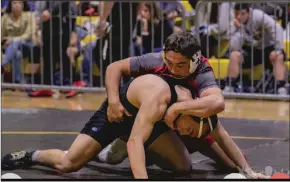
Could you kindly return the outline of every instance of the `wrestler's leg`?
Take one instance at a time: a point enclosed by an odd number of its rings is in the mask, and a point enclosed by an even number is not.
[[[129,136],[128,134],[127,136],[123,136],[116,139],[101,151],[95,159],[98,162],[114,165],[122,163],[128,156],[127,150],[127,146],[126,146]]]
[[[147,146],[146,155],[146,159],[147,165],[155,164],[161,168],[164,169],[182,173],[188,173],[191,169],[191,160],[189,154],[187,150],[180,139],[176,135],[173,131],[167,128],[167,126],[161,126],[160,122],[157,127],[161,129],[159,133],[160,136],[155,140],[152,143],[148,148]],[[111,144],[106,147],[97,157],[97,161],[109,164],[114,164],[112,165],[118,164],[128,157],[128,154],[126,148],[126,144],[128,140],[128,136],[124,136],[117,139]],[[156,129],[153,133],[157,133]]]
[[[101,144],[99,143],[91,137],[85,134],[79,134],[69,149],[67,153],[61,150],[56,149],[44,150],[37,151],[35,152],[39,152],[37,161],[41,164],[49,166],[59,170],[63,172],[73,172],[78,170],[84,166],[87,162],[101,150]]]
[[[187,173],[191,171],[191,159],[187,149],[183,143],[173,130],[169,129],[164,123],[157,123],[154,127],[155,131],[153,131],[151,136],[145,146],[147,149],[146,155],[149,162],[155,164],[163,169],[172,171],[180,173]]]
[[[2,169],[6,169],[11,170],[25,167],[29,167],[36,164],[51,167],[59,170],[63,172],[71,172],[79,170],[82,167],[94,156],[100,152],[103,145],[104,147],[118,137],[119,131],[122,131],[122,127],[114,126],[119,124],[117,123],[109,123],[106,118],[107,102],[104,102],[101,108],[92,116],[90,120],[85,126],[81,132],[77,137],[67,152],[57,149],[41,150],[37,150],[32,152],[26,151],[22,151],[14,153],[8,154],[2,158]],[[118,131],[117,131],[113,129],[118,128]]]

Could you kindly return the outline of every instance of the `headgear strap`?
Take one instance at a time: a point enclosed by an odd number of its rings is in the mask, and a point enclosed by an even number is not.
[[[192,59],[190,61],[190,65],[189,72],[190,74],[194,73],[198,66],[200,62],[201,55],[201,51],[197,51],[192,57]],[[166,65],[165,58],[165,53],[163,50],[162,55],[163,60],[165,63]]]

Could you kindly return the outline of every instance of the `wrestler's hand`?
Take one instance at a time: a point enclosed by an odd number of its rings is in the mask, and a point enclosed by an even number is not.
[[[122,102],[109,102],[107,112],[107,116],[109,121],[111,122],[113,121],[118,122],[122,121],[122,120],[124,116],[125,113],[128,116],[132,116],[123,106],[121,103]]]
[[[257,173],[254,172],[246,174],[246,178],[249,179],[269,179],[269,177],[261,173]]]
[[[174,104],[168,108],[164,117],[164,120],[168,126],[172,129],[175,129],[174,124],[175,119],[177,118],[179,114],[177,110],[176,109],[176,104]]]
[[[243,171],[243,173],[247,179],[269,179],[269,176],[267,176],[261,173],[257,173],[255,172],[251,169],[246,169],[248,170]]]

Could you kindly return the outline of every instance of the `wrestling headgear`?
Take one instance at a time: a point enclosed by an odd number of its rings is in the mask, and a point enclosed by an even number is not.
[[[197,138],[203,138],[210,134],[216,127],[218,122],[217,114],[213,116],[207,118],[203,118],[194,116],[191,116],[195,122],[199,123],[199,127],[198,134]],[[209,129],[206,133],[202,134],[203,128],[205,122],[209,124]],[[178,119],[183,115],[181,114],[174,120],[173,124],[174,122],[174,127],[177,128],[177,123]]]
[[[194,73],[198,66],[200,62],[201,56],[201,51],[197,51],[192,57],[190,60],[190,64],[189,71],[190,74]],[[165,63],[166,65],[165,58],[165,51],[163,51],[162,54],[163,60]]]

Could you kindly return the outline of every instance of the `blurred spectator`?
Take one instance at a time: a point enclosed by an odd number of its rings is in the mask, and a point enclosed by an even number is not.
[[[21,83],[21,69],[22,51],[23,47],[30,49],[37,45],[40,43],[37,37],[37,27],[35,18],[31,12],[29,12],[29,7],[26,1],[10,1],[7,6],[6,13],[1,20],[1,30],[2,32],[1,37],[2,51],[5,51],[5,55],[4,59],[2,63],[2,73],[4,70],[4,66],[12,61],[12,66],[14,78],[16,83]]]
[[[81,3],[77,6],[79,6],[79,11],[82,13],[78,13],[83,16],[87,15],[98,16],[98,6],[99,2],[95,1],[82,1],[78,2]]]
[[[228,76],[226,80],[226,86],[223,92],[231,92],[238,88],[237,87],[238,78],[240,70],[240,66],[242,63],[243,68],[251,68],[252,60],[254,65],[262,64],[262,59],[264,55],[265,61],[265,66],[267,69],[271,65],[273,66],[274,70],[275,79],[277,80],[277,90],[276,90],[279,95],[286,95],[287,91],[285,87],[285,80],[286,68],[284,62],[285,58],[285,54],[283,50],[283,30],[281,26],[276,23],[274,19],[262,11],[258,9],[254,9],[250,8],[248,4],[235,4],[235,10],[237,13],[237,18],[238,22],[236,24],[238,31],[233,34],[231,38],[230,47],[231,45],[230,61],[228,69]],[[253,45],[253,53],[251,49]],[[253,61],[251,58],[253,54]],[[264,30],[261,28],[264,27]]]
[[[175,11],[178,14],[180,12],[179,8],[181,7],[179,2],[177,1],[174,1],[170,2],[156,2],[156,5],[162,9],[164,13],[165,14],[169,14]]]
[[[153,4],[157,4],[155,5],[162,10],[162,14],[169,20],[172,20],[170,21],[173,26],[174,24],[174,19],[181,15],[182,11],[182,7],[183,8],[181,3],[177,1],[174,1],[170,2],[157,2]]]
[[[112,57],[112,61],[118,61],[129,57],[129,50],[130,44],[132,40],[132,35],[137,16],[137,9],[138,3],[130,2],[119,2],[107,1],[103,1],[99,3],[100,18],[99,25],[97,31],[99,36],[104,36],[105,31],[108,26],[106,21],[109,21],[112,26],[111,34],[112,36],[112,43],[111,47]],[[108,59],[103,62],[103,79],[104,77],[106,68],[110,63]],[[99,57],[97,57],[97,65],[101,68],[99,61]],[[130,78],[124,78],[123,81],[126,82]],[[96,51],[98,52],[101,50],[97,47]],[[101,53],[94,53],[95,55]]]
[[[259,9],[263,11],[267,14],[271,16],[274,19],[278,21],[281,21],[281,26],[285,29],[287,24],[290,20],[290,8],[289,10],[290,3],[286,4],[287,3],[282,3],[273,2],[269,3],[263,3],[253,4],[252,8],[255,9]],[[286,21],[288,18],[288,22]]]
[[[282,23],[282,27],[285,29],[287,29],[287,24],[288,26],[289,27],[290,23],[290,3],[288,3],[286,4],[281,5],[282,9],[282,15],[280,19],[281,19]],[[289,32],[289,28],[288,27],[288,29]]]
[[[37,1],[35,5],[36,15],[41,22],[42,26],[40,26],[42,31],[43,55],[43,76],[45,85],[52,85],[56,84],[54,80],[54,74],[56,70],[56,65],[59,61],[60,75],[60,79],[61,77],[60,84],[63,85],[68,85],[84,86],[79,83],[80,82],[76,82],[75,73],[74,62],[68,57],[66,49],[67,50],[69,46],[73,52],[77,42],[75,39],[71,39],[71,33],[75,28],[75,16],[77,13],[77,8],[75,2],[48,1]],[[53,94],[51,90],[39,90],[30,93],[29,96],[33,97],[46,96],[50,96]],[[71,97],[71,94],[67,92],[67,97]],[[71,78],[72,80],[74,83],[71,83]]]
[[[151,52],[157,52],[161,51],[163,43],[166,38],[173,33],[173,27],[169,22],[166,17],[162,17],[160,16],[164,16],[161,10],[157,7],[155,3],[144,3],[146,4],[142,4],[140,15],[137,22],[135,43],[137,48],[135,51],[137,51],[136,54],[137,55],[145,54]],[[152,46],[153,43],[153,48]]]
[[[98,20],[94,18],[98,16],[99,12],[98,7],[99,3],[98,1],[94,1],[84,2],[80,1],[79,9],[80,13],[80,15],[84,16],[84,21],[80,21],[83,23],[77,25],[76,28],[76,32],[78,36],[78,40],[80,45],[79,49],[79,53],[83,56],[80,74],[81,79],[86,81],[88,85],[89,84],[95,84],[94,80],[90,80],[94,77],[91,77],[92,72],[93,68],[92,68],[95,63],[95,60],[99,60],[100,57],[96,54],[94,54],[95,52],[99,53],[99,48],[97,46],[97,40],[98,38],[95,33],[96,28],[98,24]],[[98,51],[94,51],[94,49],[97,49]],[[107,61],[106,59],[102,61]]]
[[[215,57],[219,57],[223,56],[215,49],[219,46],[223,47],[218,44],[219,38],[221,41],[225,40],[229,41],[229,34],[233,31],[234,27],[232,27],[232,23],[234,19],[234,3],[225,2],[223,3],[215,3],[209,2],[204,4],[198,13],[199,15],[199,19],[197,23],[200,25],[200,36],[202,48],[202,54],[209,58],[214,56]],[[224,50],[220,52],[225,52]]]

